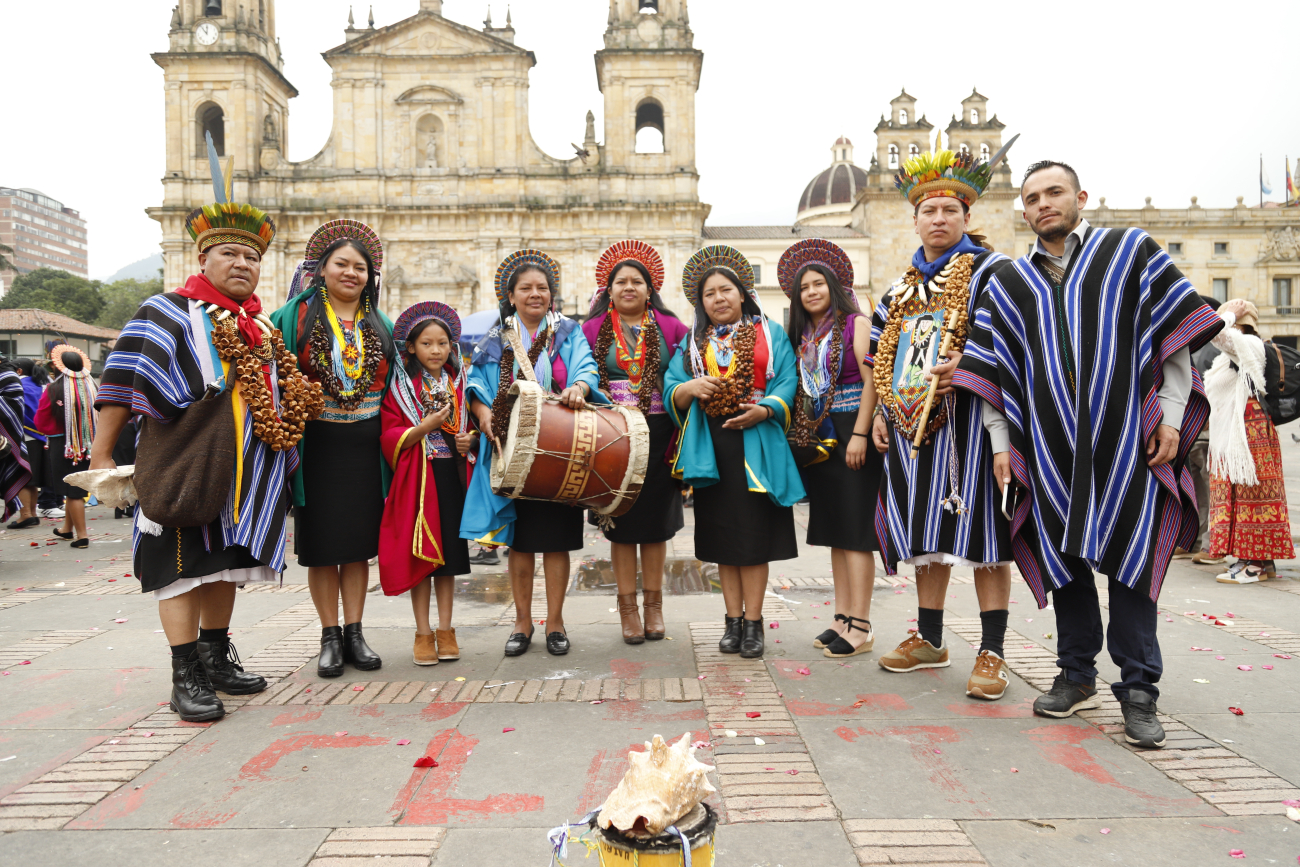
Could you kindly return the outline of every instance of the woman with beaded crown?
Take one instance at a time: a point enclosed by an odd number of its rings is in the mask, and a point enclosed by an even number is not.
[[[393,381],[381,408],[383,453],[394,474],[385,504],[379,547],[380,580],[385,594],[393,597],[409,590],[417,627],[413,653],[415,665],[431,665],[460,658],[459,649],[451,619],[455,576],[471,572],[467,541],[459,537],[472,451],[478,435],[467,426],[466,377],[459,347],[461,321],[454,309],[440,302],[423,300],[398,316],[393,339],[401,349],[401,364],[395,365]],[[436,591],[439,625],[435,633],[429,622],[431,590]]]
[[[603,533],[611,544],[612,566],[618,586],[618,605],[624,641],[631,645],[664,638],[665,629],[662,612],[662,582],[668,542],[684,525],[682,497],[667,462],[675,428],[662,403],[663,377],[672,354],[687,333],[687,328],[665,307],[660,296],[664,273],[662,260],[653,247],[640,241],[628,240],[613,245],[602,254],[596,268],[597,287],[583,331],[594,352],[600,376],[600,389],[608,394],[614,403],[638,409],[645,415],[650,431],[650,456],[645,479],[634,506]],[[644,626],[637,608],[636,588],[639,548],[645,612]]]
[[[771,561],[798,557],[792,506],[806,495],[786,440],[796,390],[797,372],[789,341],[772,339],[776,327],[761,313],[751,265],[738,250],[718,244],[701,249],[685,264],[682,289],[695,310],[695,325],[672,360],[665,382],[667,408],[681,434],[673,465],[674,476],[695,488],[695,554],[700,560],[717,563],[726,607],[725,630],[719,650],[755,659],[764,653],[762,606]]]
[[[836,610],[834,624],[813,641],[827,657],[840,658],[872,651],[874,640],[869,619],[874,576],[873,552],[879,550],[874,520],[883,460],[870,441],[870,426],[876,402],[875,389],[862,387],[871,377],[867,361],[871,337],[869,320],[862,314],[852,290],[854,271],[843,249],[824,239],[806,239],[791,246],[778,261],[778,280],[791,304],[787,335],[797,360],[799,383],[790,438],[803,465],[801,475],[809,496],[807,545],[830,546]]]
[[[37,430],[47,436],[47,449],[41,456],[47,460],[45,475],[50,479],[50,486],[61,494],[64,500],[65,515],[62,529],[51,529],[60,538],[71,540],[71,548],[86,548],[90,545],[86,527],[85,503],[88,492],[64,481],[65,475],[89,469],[90,452],[96,428],[95,398],[97,390],[91,372],[90,360],[83,350],[67,344],[54,346],[50,353],[52,365],[58,375],[41,396],[34,419]]]
[[[577,323],[558,312],[559,263],[539,250],[524,249],[511,254],[500,264],[494,281],[502,320],[475,347],[468,387],[470,409],[482,434],[476,470],[470,484],[460,536],[486,546],[510,546],[508,567],[516,611],[515,627],[504,648],[507,656],[520,656],[528,650],[532,638],[531,603],[536,554],[542,554],[547,596],[546,646],[551,655],[565,655],[571,647],[563,621],[563,601],[569,578],[569,552],[583,549],[583,510],[560,503],[510,499],[491,492],[490,466],[507,434],[511,407],[508,395],[511,385],[521,375],[513,344],[516,340],[526,353],[541,388],[576,410],[589,402],[607,402],[597,389],[599,378],[590,347]]]
[[[970,210],[983,193],[1006,147],[990,162],[977,161],[969,152],[942,151],[937,140],[935,150],[907,161],[894,181],[900,192],[914,207],[915,230],[922,241],[907,272],[891,286],[873,314],[871,366],[880,403],[873,424],[873,440],[885,456],[885,477],[876,521],[884,560],[891,575],[902,561],[915,567],[919,610],[916,632],[877,661],[886,671],[903,672],[950,666],[949,650],[943,639],[943,610],[952,566],[973,569],[983,631],[975,666],[965,688],[968,696],[991,701],[1002,697],[1009,682],[1003,648],[1008,613],[1011,549],[1008,528],[993,471],[994,444],[1007,439],[1006,425],[984,415],[982,399],[969,392],[952,390],[952,377],[966,339],[968,320],[997,269],[1009,260],[969,231]],[[929,418],[925,414],[932,377],[939,378]],[[923,443],[913,449],[919,428]]]
[[[387,391],[394,355],[391,321],[377,308],[384,250],[372,228],[354,220],[335,220],[318,227],[307,243],[306,252],[291,281],[288,301],[271,316],[297,355],[302,373],[322,386],[326,409],[318,420],[310,422],[298,446],[302,468],[292,477],[295,511],[294,549],[301,565],[307,567],[309,588],[323,627],[317,672],[320,677],[340,677],[346,661],[362,672],[381,668],[382,660],[366,643],[361,627],[369,578],[368,560],[377,555],[386,484],[381,442],[380,406]],[[344,624],[339,626],[340,597]]]
[[[290,496],[287,477],[298,465],[297,442],[306,423],[322,410],[319,387],[306,381],[255,295],[262,257],[274,237],[275,227],[269,216],[254,207],[230,201],[230,192],[211,149],[218,202],[190,213],[185,226],[196,243],[201,273],[190,277],[183,288],[148,298],[126,325],[107,360],[96,400],[99,418],[91,453],[91,469],[113,469],[113,449],[133,413],[146,417],[146,432],[155,420],[174,422],[204,397],[232,391],[236,455],[228,500],[217,518],[205,526],[161,527],[137,506],[133,537],[134,569],[143,590],[154,594],[172,655],[171,708],[188,722],[219,719],[225,711],[215,689],[236,696],[265,690],[266,679],[244,671],[228,635],[237,584],[278,581],[283,570]],[[137,475],[136,482],[142,492],[147,481]]]

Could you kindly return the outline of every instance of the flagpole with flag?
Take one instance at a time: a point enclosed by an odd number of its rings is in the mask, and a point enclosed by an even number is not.
[[[1262,208],[1265,195],[1272,195],[1272,190],[1271,183],[1268,178],[1261,152],[1260,157],[1260,207]]]
[[[1286,185],[1285,200],[1288,205],[1292,204],[1296,197],[1296,191],[1290,165],[1289,155],[1284,163],[1286,174]]]

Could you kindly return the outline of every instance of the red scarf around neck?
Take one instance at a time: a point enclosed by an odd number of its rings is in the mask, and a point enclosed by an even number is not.
[[[237,329],[247,345],[254,347],[261,344],[262,335],[253,318],[255,314],[262,312],[262,304],[257,295],[253,294],[241,304],[220,291],[202,274],[189,276],[184,287],[176,290],[177,294],[184,297],[215,305],[237,315]]]

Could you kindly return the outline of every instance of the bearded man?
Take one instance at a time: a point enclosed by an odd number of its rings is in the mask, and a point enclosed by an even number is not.
[[[994,470],[999,486],[1024,490],[1010,522],[1015,560],[1042,609],[1052,594],[1057,620],[1059,674],[1050,692],[1034,701],[1036,714],[1060,718],[1098,706],[1095,661],[1103,646],[1102,617],[1093,571],[1108,575],[1110,623],[1105,641],[1122,677],[1111,689],[1121,704],[1128,743],[1155,749],[1166,742],[1155,708],[1162,663],[1156,632],[1158,595],[1174,549],[1192,545],[1199,521],[1186,456],[1209,408],[1189,355],[1222,328],[1222,320],[1203,302],[1163,250],[1142,230],[1091,227],[1079,214],[1088,197],[1072,167],[1047,160],[1029,167],[1022,184],[1023,217],[1038,237],[1031,253],[995,273],[981,302],[953,385],[984,398],[987,423],[996,428],[1005,415],[1008,447],[995,450]]]

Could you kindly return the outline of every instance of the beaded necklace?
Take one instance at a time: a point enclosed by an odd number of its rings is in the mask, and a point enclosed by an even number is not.
[[[330,302],[327,290],[321,287],[321,296],[335,340],[334,354],[336,366],[342,368],[338,372],[341,379],[345,377],[351,381],[359,378],[364,367],[365,349],[359,326],[345,332]],[[356,319],[361,320],[369,311],[369,302],[366,298]]]
[[[636,338],[635,348],[628,348],[621,318],[614,329],[616,345],[616,363],[627,375],[629,387],[633,393],[639,393],[643,375],[645,369],[647,324],[650,318],[648,306],[642,317],[640,325],[633,328]],[[611,318],[616,315],[611,313]]]

